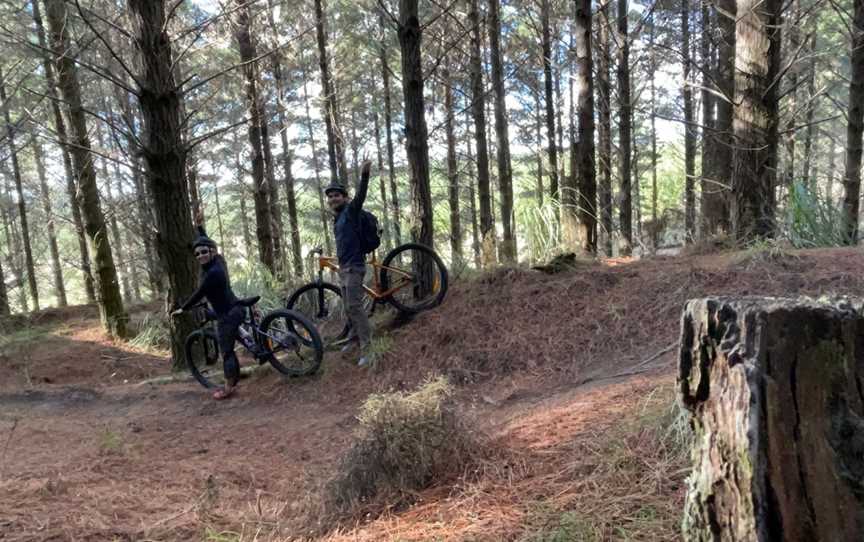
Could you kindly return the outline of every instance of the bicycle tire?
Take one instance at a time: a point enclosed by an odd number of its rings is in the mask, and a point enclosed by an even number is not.
[[[305,376],[313,374],[318,370],[323,359],[323,342],[314,324],[301,313],[284,309],[278,309],[267,314],[263,319],[259,327],[260,333],[264,336],[261,342],[269,351],[267,359],[278,371],[289,376]],[[293,364],[289,364],[290,355],[280,359],[277,353],[292,351],[305,363],[299,367]],[[279,319],[284,319],[288,322],[277,329],[274,323]],[[297,323],[305,329],[301,333],[297,332]],[[273,345],[278,344],[284,348],[277,350]],[[302,355],[304,347],[306,356]],[[300,338],[302,333],[306,338]]]
[[[302,286],[291,294],[286,304],[286,309],[298,312],[307,317],[317,328],[324,344],[329,345],[342,341],[348,337],[351,327],[350,321],[341,305],[342,294],[340,288],[334,284],[326,282],[313,282]],[[345,323],[341,325],[337,323],[333,326],[322,325],[321,322],[330,317],[330,312],[334,310],[340,310]],[[329,307],[325,299],[327,291],[334,295],[340,300],[340,307],[336,309]],[[300,303],[309,292],[313,292],[312,302],[315,306],[311,307],[313,314],[309,314],[309,307],[299,307]]]
[[[396,279],[390,276],[393,272],[388,268],[402,253],[413,251],[424,257],[428,257],[437,269],[438,273],[438,279],[437,290],[432,297],[416,304],[409,304],[394,295],[389,296],[386,301],[399,311],[409,314],[415,314],[439,306],[443,301],[446,295],[448,287],[448,271],[440,257],[430,248],[424,245],[416,243],[406,243],[391,250],[384,258],[380,275],[382,288],[385,292],[391,288],[391,284],[395,286]],[[411,281],[415,283],[414,289],[416,290],[416,281]],[[411,262],[416,258],[412,257]]]
[[[199,329],[189,334],[184,343],[184,348],[187,366],[194,378],[204,387],[210,389],[218,387],[224,383],[224,375],[222,367],[218,363],[219,356],[218,341],[214,331],[207,329]],[[213,366],[212,370],[207,368]]]

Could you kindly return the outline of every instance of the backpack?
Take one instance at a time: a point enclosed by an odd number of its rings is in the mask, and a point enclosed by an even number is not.
[[[381,236],[382,230],[379,225],[379,221],[375,215],[365,210],[361,209],[359,223],[359,234],[361,247],[364,255],[372,252],[378,248],[381,244]]]

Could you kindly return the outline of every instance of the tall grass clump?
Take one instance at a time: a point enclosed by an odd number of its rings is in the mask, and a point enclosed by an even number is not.
[[[541,206],[535,198],[525,202],[518,207],[517,211],[520,237],[524,236],[523,246],[519,249],[527,253],[529,261],[536,262],[549,260],[561,251],[560,241],[561,237],[559,217],[560,213],[560,203],[547,198]]]
[[[797,248],[812,248],[844,245],[846,237],[844,232],[842,211],[828,200],[801,182],[795,182],[790,189],[786,217],[786,233],[791,244]]]
[[[482,444],[478,434],[461,414],[453,398],[453,389],[444,376],[426,381],[413,392],[395,392],[370,395],[361,408],[358,417],[360,426],[354,443],[342,461],[337,475],[328,485],[325,507],[333,515],[339,517],[376,514],[387,508],[397,508],[410,504],[418,491],[460,475],[479,457]]]
[[[261,295],[261,299],[257,305],[263,312],[284,307],[285,300],[296,287],[300,286],[297,278],[278,279],[264,266],[257,263],[250,263],[240,266],[232,266],[229,272],[231,279],[232,289],[239,298]]]

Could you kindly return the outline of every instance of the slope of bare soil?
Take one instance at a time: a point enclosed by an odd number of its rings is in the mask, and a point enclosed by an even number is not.
[[[287,379],[268,371],[244,380],[238,398],[216,404],[193,382],[139,386],[139,380],[167,371],[167,360],[103,340],[92,312],[71,310],[61,317],[5,332],[6,348],[0,349],[0,540],[297,540],[308,538],[339,540],[673,540],[676,536],[686,465],[671,432],[675,349],[680,311],[687,298],[715,294],[817,295],[862,293],[864,256],[857,250],[836,249],[788,254],[752,253],[597,264],[553,276],[519,269],[502,269],[476,280],[454,285],[444,306],[387,331],[386,352],[373,370],[360,370],[336,354],[328,354],[321,373],[309,379]],[[321,525],[318,505],[321,488],[351,442],[357,409],[369,392],[412,387],[429,373],[445,373],[461,385],[461,401],[498,446],[508,449],[507,461],[482,465],[458,483],[424,491],[412,508],[340,526]]]

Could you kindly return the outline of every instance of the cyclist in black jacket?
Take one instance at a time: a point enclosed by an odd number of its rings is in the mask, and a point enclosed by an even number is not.
[[[360,215],[368,190],[371,162],[367,160],[362,165],[360,182],[354,198],[350,199],[344,186],[336,182],[329,185],[325,190],[328,204],[334,215],[334,228],[339,266],[339,275],[346,312],[352,326],[352,336],[343,353],[359,346],[360,354],[358,366],[366,366],[371,360],[368,350],[371,340],[371,328],[364,306],[364,292],[363,287],[366,270],[365,256],[360,237]]]
[[[225,386],[213,394],[214,399],[220,400],[227,398],[235,391],[239,375],[239,362],[233,348],[238,336],[238,329],[244,319],[244,307],[236,304],[238,300],[232,290],[225,260],[217,251],[217,244],[208,237],[199,220],[195,220],[200,223],[197,227],[198,235],[193,243],[194,254],[202,269],[199,287],[181,307],[172,313],[172,316],[180,314],[206,298],[217,318],[218,345],[223,358],[223,367],[225,378]]]

